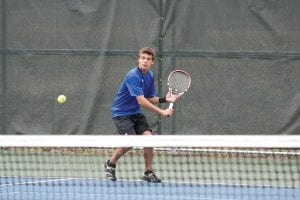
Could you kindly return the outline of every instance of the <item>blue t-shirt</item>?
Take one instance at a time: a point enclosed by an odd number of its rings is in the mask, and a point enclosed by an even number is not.
[[[154,77],[153,72],[149,71],[144,75],[141,70],[137,67],[135,67],[128,72],[120,87],[120,88],[116,95],[111,108],[112,113],[112,117],[131,115],[141,113],[141,109],[137,101],[136,97],[139,96],[144,95],[145,98],[150,98],[156,96],[154,81]]]

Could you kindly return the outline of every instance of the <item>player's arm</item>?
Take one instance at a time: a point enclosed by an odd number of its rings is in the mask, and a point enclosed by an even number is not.
[[[153,112],[159,113],[160,114],[164,116],[171,116],[173,113],[173,109],[168,109],[170,108],[164,109],[162,109],[153,104],[155,104],[159,102],[159,98],[158,97],[154,97],[147,99],[142,95],[136,97],[138,104],[144,108]]]
[[[180,96],[181,95],[172,94],[171,90],[170,92],[169,90],[167,94],[165,95],[167,96],[162,97],[158,97],[156,96],[149,98],[146,99],[151,102],[153,104],[163,103],[170,102],[175,102]]]
[[[158,104],[159,102],[159,97],[155,96],[150,98],[145,98],[153,104]]]

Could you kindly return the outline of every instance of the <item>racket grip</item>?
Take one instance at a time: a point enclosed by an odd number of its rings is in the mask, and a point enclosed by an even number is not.
[[[170,107],[172,110],[174,103],[170,103],[169,105],[169,109]]]

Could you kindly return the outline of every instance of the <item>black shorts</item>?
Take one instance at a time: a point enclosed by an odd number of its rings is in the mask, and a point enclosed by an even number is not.
[[[137,114],[133,115],[125,116],[114,117],[113,120],[118,131],[120,135],[141,135],[146,131],[152,131],[147,121],[145,116],[142,114]]]

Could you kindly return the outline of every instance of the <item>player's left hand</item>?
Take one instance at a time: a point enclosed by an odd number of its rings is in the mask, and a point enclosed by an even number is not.
[[[166,101],[170,102],[174,102],[178,100],[177,99],[181,97],[182,94],[174,94],[170,89],[166,95]]]

